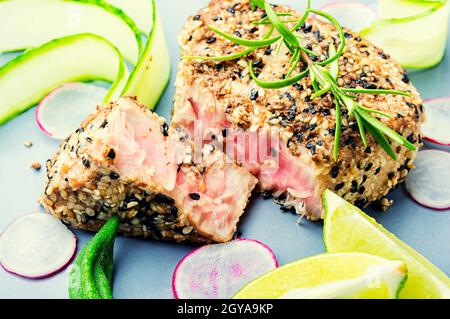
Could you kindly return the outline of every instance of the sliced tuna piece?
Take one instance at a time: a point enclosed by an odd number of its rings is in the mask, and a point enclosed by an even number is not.
[[[221,152],[205,145],[201,158],[195,158],[193,143],[186,132],[180,128],[171,132],[165,120],[130,98],[124,98],[101,108],[84,121],[79,129],[63,142],[59,150],[47,163],[48,172],[46,186],[41,201],[46,210],[71,226],[91,231],[97,231],[111,215],[118,215],[121,220],[119,232],[129,236],[139,236],[173,240],[180,242],[187,240],[197,242],[225,242],[231,240],[237,229],[237,224],[247,204],[248,199],[257,181],[247,170],[236,165]]]
[[[276,201],[285,207],[292,207],[299,213],[315,220],[322,217],[321,194],[327,188],[336,192],[347,200],[361,207],[379,200],[382,205],[390,202],[382,199],[399,183],[404,180],[417,154],[392,142],[398,160],[392,160],[372,138],[368,136],[368,148],[363,145],[354,116],[343,110],[342,117],[343,126],[339,157],[335,162],[333,158],[334,137],[336,120],[335,108],[331,92],[312,100],[312,91],[310,79],[306,77],[295,85],[280,89],[262,89],[250,78],[248,64],[251,60],[261,80],[272,81],[283,78],[286,74],[291,56],[284,45],[278,55],[274,45],[256,50],[247,57],[231,61],[208,61],[196,59],[184,59],[179,63],[172,127],[184,127],[208,143],[213,136],[217,142],[224,143],[241,154],[240,158],[231,157],[258,177],[260,190],[272,192]],[[423,120],[422,100],[403,69],[384,52],[350,30],[346,30],[346,48],[339,62],[340,66],[339,85],[356,88],[383,88],[410,92],[412,96],[359,94],[356,100],[365,106],[390,114],[392,118],[379,118],[388,126],[401,134],[417,146],[421,145],[420,126]],[[252,10],[249,0],[211,0],[208,6],[189,18],[179,37],[182,56],[222,56],[241,52],[244,48],[236,45],[214,33],[208,26],[213,26],[229,34],[238,34],[247,39],[260,39],[269,31],[269,26],[251,24],[262,19],[264,12],[260,9]],[[304,47],[311,47],[318,55],[318,60],[327,57],[329,43],[336,43],[337,33],[332,25],[318,20],[309,20],[298,31]],[[278,154],[276,160],[266,160],[264,154],[256,154],[240,142],[235,143],[232,139],[242,134],[269,134],[275,142],[274,152]],[[279,13],[291,13],[294,18],[300,18],[302,14],[288,7],[279,5],[274,9]],[[246,159],[256,156],[257,162],[248,163]],[[230,128],[228,134],[221,134],[225,128]]]

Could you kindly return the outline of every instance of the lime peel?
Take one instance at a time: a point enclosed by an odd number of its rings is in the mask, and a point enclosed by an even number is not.
[[[403,262],[389,260],[376,256],[360,253],[336,253],[334,254],[324,254],[310,257],[285,265],[266,274],[249,283],[234,296],[235,299],[246,299],[250,298],[261,299],[286,298],[345,298],[396,298],[403,286],[407,276],[406,266]]]
[[[403,260],[407,265],[409,278],[404,287],[400,295],[401,298],[450,298],[450,279],[440,270],[420,254],[385,229],[372,218],[363,213],[363,212],[332,192],[328,190],[324,192],[323,199],[325,212],[324,225],[324,240],[326,251],[332,253],[352,251],[377,255],[386,258]]]

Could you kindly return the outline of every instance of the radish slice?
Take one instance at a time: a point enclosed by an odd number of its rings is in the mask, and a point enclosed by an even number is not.
[[[46,278],[62,270],[70,262],[76,251],[76,238],[70,230],[58,220],[50,215],[41,213],[36,213],[23,216],[14,221],[4,232],[0,238],[0,263],[6,271],[24,277],[32,279]]]
[[[378,14],[371,6],[359,3],[351,2],[344,2],[338,1],[336,2],[331,2],[324,6],[321,10],[331,15],[338,20],[340,24],[356,32],[358,32],[367,27],[374,21],[378,19]]]
[[[276,258],[272,250],[265,245],[255,240],[243,239],[239,239],[228,243],[204,246],[193,251],[181,260],[175,269],[172,282],[172,287],[175,299],[221,299],[230,298],[246,284],[252,280],[271,270],[275,269],[278,265]]]
[[[450,208],[450,153],[445,151],[435,150],[425,150],[419,152],[415,161],[415,167],[409,174],[406,180],[406,188],[413,199],[421,205],[430,208],[438,210],[446,210]]]
[[[429,142],[441,145],[450,146],[450,96],[445,98],[435,99],[430,99],[425,101],[424,105],[425,109],[426,119],[425,123],[422,125],[421,130],[425,140],[429,141]]]
[[[101,104],[107,95],[107,89],[90,84],[80,83],[64,84],[52,92],[40,102],[36,109],[35,114],[37,122],[41,130],[49,136],[58,139],[63,139],[78,128],[83,120],[90,114],[95,111],[97,105]]]

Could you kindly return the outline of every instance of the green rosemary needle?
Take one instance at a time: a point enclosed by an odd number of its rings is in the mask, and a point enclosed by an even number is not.
[[[264,10],[267,15],[262,20],[253,22],[253,24],[271,25],[269,32],[260,40],[248,40],[228,34],[212,26],[208,27],[215,33],[236,44],[247,47],[244,51],[226,56],[212,57],[189,56],[183,58],[190,59],[217,60],[232,60],[244,57],[256,50],[277,43],[275,51],[277,55],[283,45],[289,50],[292,56],[289,63],[288,71],[283,79],[272,81],[265,81],[258,78],[253,69],[253,62],[249,60],[249,72],[252,79],[258,86],[268,89],[278,89],[290,86],[309,76],[314,92],[310,98],[315,99],[330,93],[334,99],[336,118],[333,154],[336,161],[338,159],[340,142],[342,133],[342,107],[345,107],[349,114],[354,116],[357,123],[362,142],[366,147],[368,143],[366,134],[370,135],[385,151],[393,160],[398,158],[387,138],[411,150],[416,150],[415,146],[402,136],[370,114],[375,114],[387,118],[392,117],[385,112],[368,108],[358,103],[356,94],[392,94],[410,97],[411,93],[396,90],[353,88],[340,87],[337,82],[339,75],[339,64],[338,60],[343,54],[346,44],[345,33],[342,27],[334,17],[322,11],[311,8],[311,1],[308,0],[307,8],[299,20],[291,19],[282,21],[280,17],[292,17],[291,13],[276,13],[272,5],[265,0],[250,0],[252,8],[258,7]],[[337,49],[333,43],[329,43],[328,56],[325,60],[314,62],[311,57],[317,57],[317,53],[302,45],[302,38],[297,32],[306,22],[310,14],[318,15],[329,21],[335,28],[338,34]],[[292,75],[299,65],[305,65],[303,70],[293,76]],[[279,35],[271,38],[274,30],[278,31]],[[286,23],[295,23],[294,27],[288,27]]]

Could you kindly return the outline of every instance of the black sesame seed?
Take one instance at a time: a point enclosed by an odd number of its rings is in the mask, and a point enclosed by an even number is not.
[[[378,175],[380,172],[381,171],[381,167],[378,167],[375,171],[375,175]]]
[[[238,37],[242,37],[242,35],[239,31],[235,30],[233,33],[234,35]]]
[[[261,193],[261,197],[265,200],[271,199],[272,197],[272,193],[269,191],[264,191]]]
[[[171,198],[163,194],[159,193],[155,195],[154,200],[154,201],[158,203],[172,205],[174,204],[174,200]]]
[[[116,180],[120,178],[120,175],[114,172],[111,172],[109,175],[109,176],[112,180]]]
[[[238,239],[241,237],[242,237],[242,232],[238,230],[239,231],[236,231],[233,235],[233,240]]]
[[[358,185],[356,181],[352,181],[351,184],[351,190],[350,188],[351,193],[356,193],[358,190]]]
[[[365,171],[369,171],[373,166],[373,163],[368,163],[365,167]]]
[[[208,38],[207,37],[206,42],[207,44],[211,44],[215,42],[217,39],[216,37],[212,36]]]
[[[110,160],[114,160],[116,156],[116,154],[114,150],[115,149],[110,149],[110,150],[107,155],[107,159]]]
[[[389,58],[388,57],[385,53],[381,52],[379,54],[381,58],[385,60]]]
[[[328,128],[328,130],[327,128],[328,132],[331,136],[335,136],[335,129],[333,128]]]
[[[371,83],[366,83],[363,87],[366,89],[376,89],[378,88],[375,84]]]
[[[333,178],[337,178],[339,174],[340,168],[337,166],[333,166],[331,170],[330,171],[331,177]]]
[[[276,198],[278,201],[285,201],[286,199],[286,193],[283,193]]]
[[[349,33],[345,32],[344,35],[346,39],[351,39],[353,36]]]
[[[295,119],[297,111],[297,109],[296,105],[294,105],[289,109],[288,116],[288,120],[290,120],[291,121]]]
[[[294,208],[290,206],[286,206],[282,205],[284,206],[280,206],[280,209],[284,212],[293,212],[294,210]]]
[[[350,125],[349,124],[349,128],[354,131],[356,132],[360,129],[359,128],[357,123],[354,123]]]
[[[259,29],[257,27],[253,27],[253,28],[249,30],[249,33],[254,33],[258,31]]]
[[[169,127],[167,123],[165,121],[161,126],[161,132],[166,138],[169,134],[168,133]]]
[[[101,129],[105,128],[108,124],[107,120],[104,120],[102,124],[100,126]]]
[[[355,206],[357,206],[359,208],[363,208],[367,202],[367,199],[363,197],[364,198],[361,198],[355,201]]]
[[[213,18],[213,21],[217,21],[222,20],[224,19],[220,16],[217,16]]]
[[[264,54],[268,56],[272,54],[273,50],[269,48],[265,50]]]
[[[338,184],[335,186],[335,191],[337,191],[341,189],[345,186],[345,183],[343,182]]]
[[[389,172],[387,176],[388,176],[389,179],[392,179],[395,175],[395,173],[393,172]]]
[[[254,89],[252,89],[250,95],[250,100],[254,101],[258,98],[259,94],[258,90]]]
[[[260,59],[254,62],[253,63],[253,67],[258,68],[264,67],[263,66],[263,61]]]
[[[403,73],[402,76],[402,81],[405,83],[409,83],[410,81],[409,77],[408,77],[407,73]]]
[[[214,66],[214,68],[215,70],[219,71],[225,68],[225,66],[221,63],[217,64]]]
[[[316,37],[316,39],[320,40],[321,38],[321,34],[319,30],[315,30],[311,33],[313,33],[314,37]]]
[[[302,84],[301,86],[299,83],[295,83],[294,85],[293,83],[293,87],[298,90],[303,90]]]
[[[87,168],[91,167],[90,166],[90,161],[87,159],[83,157],[82,160],[82,164]]]
[[[198,21],[201,17],[200,15],[195,15],[193,19],[194,21]]]
[[[365,152],[366,154],[370,154],[372,151],[372,149],[369,145],[367,148],[366,146]]]
[[[228,133],[227,129],[223,129],[222,131],[222,135],[223,137],[227,137],[227,133]]]
[[[408,134],[407,140],[411,143],[416,143],[417,140],[414,138],[414,134],[412,132],[409,136]]]
[[[308,109],[308,112],[313,115],[317,114],[318,112],[316,108],[312,105],[312,107],[311,105]]]
[[[261,16],[262,20],[263,19],[267,17],[267,15],[264,11],[263,14]]]
[[[304,33],[308,33],[312,31],[312,25],[310,24],[303,24],[301,27],[301,28]]]
[[[331,114],[330,109],[326,108],[322,109],[320,113],[324,116],[329,116]]]
[[[306,144],[306,148],[308,149],[312,149],[314,147],[314,143],[311,141],[310,141]]]
[[[235,14],[235,9],[233,8],[228,8],[227,11],[228,12],[232,14]]]
[[[303,140],[303,133],[301,132],[296,132],[295,134],[295,138],[300,142],[304,141]]]
[[[177,215],[178,213],[178,208],[175,206],[171,206],[170,209],[172,215]]]
[[[367,175],[363,175],[362,184],[366,182],[367,180]]]
[[[197,193],[190,193],[189,196],[191,199],[196,201],[200,200],[200,195]]]
[[[319,58],[318,56],[310,55],[309,54],[310,59],[314,62],[316,62],[320,59]]]

